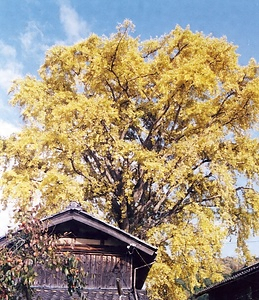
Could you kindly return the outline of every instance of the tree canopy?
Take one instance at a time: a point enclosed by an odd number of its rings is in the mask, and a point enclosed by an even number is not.
[[[159,247],[159,258],[151,273],[150,281],[155,299],[186,299],[186,290],[191,291],[207,277],[218,279],[221,271],[216,259],[220,254],[224,238],[233,234],[237,235],[238,246],[247,259],[249,255],[245,242],[251,233],[258,233],[259,197],[257,186],[259,165],[258,140],[254,137],[259,115],[259,88],[258,65],[253,59],[245,66],[241,66],[238,61],[237,48],[225,39],[192,32],[189,28],[183,29],[178,26],[167,35],[142,41],[131,33],[133,26],[131,22],[126,20],[111,37],[92,35],[72,46],[55,46],[46,53],[45,61],[39,71],[39,79],[29,76],[16,81],[12,89],[12,104],[20,108],[24,123],[21,132],[1,141],[1,151],[2,165],[6,167],[1,180],[3,189],[1,201],[5,204],[11,199],[24,211],[39,199],[44,208],[40,213],[44,215],[66,206],[72,200],[80,201],[88,210],[101,215],[121,228],[151,242]]]

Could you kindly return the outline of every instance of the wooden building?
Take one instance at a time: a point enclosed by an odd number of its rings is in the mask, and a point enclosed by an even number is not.
[[[243,268],[236,272],[232,274],[232,275],[221,282],[213,285],[201,291],[195,295],[192,299],[205,300],[259,300],[259,262],[248,267]]]
[[[49,223],[49,232],[61,236],[65,233],[70,233],[60,240],[63,250],[70,251],[80,258],[80,262],[85,272],[85,285],[82,291],[82,298],[92,300],[148,300],[146,292],[142,289],[149,271],[156,256],[156,248],[116,227],[108,224],[90,215],[84,211],[78,203],[72,202],[65,210],[51,216],[43,220]],[[50,300],[80,299],[78,295],[69,296],[66,282],[64,274],[42,269],[36,270],[39,275],[33,287],[36,292],[35,299]]]

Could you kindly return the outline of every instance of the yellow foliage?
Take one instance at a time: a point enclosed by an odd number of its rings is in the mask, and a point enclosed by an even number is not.
[[[47,52],[45,62],[39,71],[40,80],[29,76],[16,81],[12,89],[12,104],[20,107],[25,126],[21,132],[1,142],[1,161],[5,169],[1,181],[3,192],[1,202],[6,204],[12,197],[18,206],[24,209],[33,204],[37,196],[46,208],[41,214],[49,214],[66,206],[70,200],[80,201],[89,210],[101,210],[107,219],[128,231],[150,241],[159,247],[158,263],[152,268],[149,285],[154,299],[184,299],[208,277],[214,280],[220,279],[221,269],[217,262],[224,238],[230,234],[236,234],[243,254],[249,258],[245,242],[251,232],[258,233],[259,198],[258,194],[259,148],[258,140],[250,136],[258,125],[259,105],[259,88],[258,65],[253,59],[245,66],[239,66],[236,48],[224,38],[219,39],[177,27],[169,33],[159,38],[143,41],[130,35],[133,26],[130,21],[126,21],[109,37],[92,35],[87,39],[72,46],[55,46]]]

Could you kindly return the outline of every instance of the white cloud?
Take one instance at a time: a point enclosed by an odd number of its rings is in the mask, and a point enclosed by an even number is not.
[[[4,93],[6,93],[10,87],[12,83],[13,80],[22,76],[22,73],[23,65],[17,60],[15,48],[7,44],[0,40],[0,89],[2,89]]]
[[[90,31],[89,27],[86,21],[84,21],[72,7],[67,3],[61,2],[60,5],[60,21],[64,29],[65,33],[67,37],[67,42],[70,43],[74,43],[80,40],[81,39],[85,38],[89,35]]]
[[[11,134],[19,131],[21,129],[12,124],[7,122],[0,119],[0,137],[7,137],[11,135]]]
[[[0,237],[6,234],[8,230],[8,226],[12,226],[13,228],[13,219],[14,203],[9,203],[6,208],[5,211],[0,203],[0,218],[1,222],[0,231]],[[10,136],[13,132],[18,132],[20,129],[12,124],[4,121],[0,119],[0,137],[6,137]],[[0,177],[1,175],[3,170],[1,166],[0,171]],[[2,194],[2,190],[0,188],[0,199]]]
[[[15,62],[8,62],[10,63],[6,63],[3,67],[0,67],[0,88],[3,89],[4,92],[7,93],[11,86],[14,79],[21,77],[21,72],[20,74],[19,69],[21,69],[21,65]]]
[[[3,210],[3,208],[0,204],[0,216],[1,222],[0,233],[0,237],[5,235],[6,234],[8,230],[8,226],[13,226],[12,218],[13,214],[13,209],[11,205],[10,205],[5,209],[7,210]]]

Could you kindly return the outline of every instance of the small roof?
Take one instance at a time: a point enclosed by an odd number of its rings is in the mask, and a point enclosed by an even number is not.
[[[49,228],[53,228],[60,224],[73,220],[93,228],[110,236],[115,238],[120,241],[143,252],[148,256],[152,257],[152,260],[156,257],[157,248],[148,243],[147,243],[140,239],[120,229],[101,220],[94,217],[83,210],[79,203],[75,202],[71,202],[68,207],[64,210],[46,218],[42,221],[49,221]]]
[[[140,290],[143,286],[149,271],[151,264],[154,263],[157,252],[157,248],[134,236],[126,232],[95,217],[94,217],[83,210],[79,203],[75,202],[71,202],[68,207],[64,210],[46,218],[42,221],[49,221],[49,231],[55,233],[60,229],[61,229],[64,234],[64,225],[68,222],[72,222],[77,224],[74,226],[74,230],[79,230],[83,227],[91,228],[103,235],[112,237],[116,239],[132,254],[133,260],[133,268],[137,270],[136,279],[136,288]]]
[[[63,223],[73,220],[93,228],[108,235],[117,239],[143,252],[149,256],[155,258],[157,250],[157,248],[146,242],[122,230],[117,227],[107,223],[91,215],[84,211],[79,203],[75,202],[71,202],[66,209],[41,220],[49,222],[49,228],[52,229]],[[2,236],[0,239],[0,246],[5,244],[8,236]]]
[[[259,263],[256,263],[250,266],[246,267],[245,267],[233,273],[232,276],[229,277],[218,283],[212,285],[195,294],[195,298],[199,297],[200,296],[211,292],[212,291],[222,287],[228,284],[230,284],[236,281],[252,274],[259,271]]]

